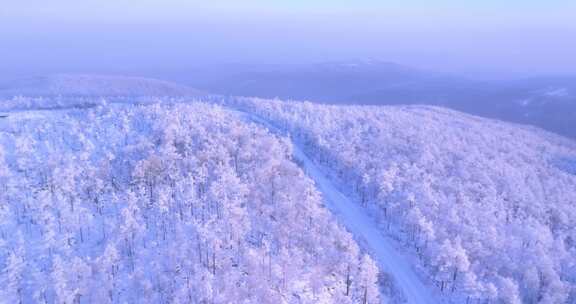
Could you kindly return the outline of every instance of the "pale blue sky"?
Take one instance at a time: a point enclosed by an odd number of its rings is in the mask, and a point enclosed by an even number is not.
[[[429,1],[421,0],[387,1],[358,0],[354,1],[323,0],[311,1],[216,0],[208,1],[181,0],[0,0],[0,34],[3,42],[0,69],[84,69],[112,67],[126,69],[138,67],[179,67],[204,63],[290,63],[361,59],[369,57],[450,72],[477,74],[517,74],[522,75],[564,73],[576,73],[576,17],[576,0],[523,1],[517,0],[455,1],[451,0]]]
[[[265,0],[110,0],[4,0],[0,7],[0,16],[10,19],[40,22],[51,21],[91,23],[128,23],[175,22],[189,21],[190,18],[210,18],[212,14],[236,18],[259,18],[265,16],[283,16],[327,14],[352,17],[367,14],[376,14],[398,22],[417,27],[428,21],[466,21],[465,26],[488,26],[492,21],[505,22],[515,22],[528,26],[558,26],[575,27],[574,14],[576,7],[575,1],[561,0],[487,0],[483,1],[427,0],[378,1],[372,0],[285,0],[281,1]]]

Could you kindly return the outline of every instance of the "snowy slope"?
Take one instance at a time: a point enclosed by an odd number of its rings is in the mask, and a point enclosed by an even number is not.
[[[368,61],[335,62],[319,64],[296,65],[224,66],[200,71],[201,77],[195,77],[196,73],[182,79],[184,83],[216,93],[239,96],[251,96],[263,98],[279,98],[285,100],[307,100],[323,103],[355,105],[408,105],[420,104],[441,106],[476,115],[507,121],[534,125],[576,139],[576,77],[545,77],[530,79],[487,81],[470,79],[456,75],[447,75],[386,62],[366,60]]]
[[[415,270],[427,272],[437,291],[453,303],[492,301],[507,303],[572,303],[576,298],[576,176],[573,169],[576,158],[576,142],[535,128],[481,118],[441,108],[416,106],[386,107],[331,106],[257,99],[234,99],[227,103],[259,115],[288,131],[301,145],[308,156],[321,166],[332,182],[370,212],[380,225],[382,232],[397,240],[406,256],[410,256]]]
[[[63,259],[46,263],[46,249],[32,248],[40,234],[49,237],[55,228],[38,226],[39,218],[46,216],[38,206],[53,204],[52,210],[66,210],[71,191],[77,191],[91,202],[95,194],[90,189],[106,184],[104,195],[96,203],[110,201],[124,208],[127,194],[117,183],[135,189],[143,211],[163,199],[178,206],[184,202],[165,193],[184,191],[190,182],[204,197],[195,200],[217,218],[208,225],[196,214],[187,225],[174,207],[168,207],[170,223],[210,240],[213,245],[198,241],[182,245],[195,256],[196,246],[204,247],[196,262],[207,272],[196,278],[204,283],[193,292],[205,294],[230,271],[239,283],[255,289],[240,295],[235,287],[216,285],[230,292],[225,296],[267,299],[267,293],[293,302],[354,303],[391,296],[393,302],[403,298],[409,303],[573,303],[576,296],[576,142],[530,127],[503,123],[436,107],[348,107],[254,99],[213,97],[210,101],[241,109],[256,126],[242,122],[221,110],[198,102],[190,106],[175,105],[187,98],[167,98],[152,106],[103,105],[88,109],[64,110],[54,120],[51,111],[12,112],[0,120],[4,132],[0,138],[8,166],[4,176],[0,161],[0,184],[11,205],[0,212],[4,231],[21,231],[17,234],[4,233],[0,243],[5,249],[0,265],[10,266],[0,281],[30,292],[36,285],[17,285],[39,279],[20,274],[22,263],[35,266],[34,273],[57,277],[66,263],[95,267],[107,256],[95,261],[85,255],[87,246],[97,246],[96,257],[104,248],[93,238],[84,245],[68,244],[59,254]],[[203,254],[215,253],[222,229],[229,232],[230,226],[216,221],[222,209],[217,206],[226,193],[236,174],[251,190],[248,202],[260,202],[247,210],[254,222],[239,231],[247,237],[241,247],[254,249],[244,269],[258,269],[258,276],[246,277],[236,263],[219,264],[218,278],[210,274],[217,264]],[[125,239],[113,240],[121,249],[124,284],[135,284],[134,275],[141,275],[150,290],[160,300],[168,283],[153,279],[161,271],[173,271],[183,265],[158,263],[149,273],[135,274]],[[140,266],[154,256],[161,262],[175,249],[159,240],[167,206],[156,206],[145,213],[156,221],[141,237],[145,244],[152,240],[152,247],[138,257]],[[378,295],[375,278],[377,270],[372,258],[385,275],[377,281],[383,287],[389,277],[399,294]],[[344,233],[319,206],[323,203],[372,257],[362,256],[348,233]],[[78,239],[78,215],[67,212],[69,235]],[[105,211],[115,216],[106,229],[118,230],[124,220],[109,205]],[[26,189],[35,189],[46,196],[52,191],[61,195],[52,203]],[[238,201],[247,198],[232,192],[231,211],[236,215]],[[41,97],[44,106],[59,105],[61,98]],[[104,277],[83,276],[84,283],[96,286]],[[98,205],[88,207],[92,217],[104,221]],[[107,234],[86,223],[93,236],[105,239]],[[220,254],[236,259],[236,250],[232,244]],[[262,126],[293,140],[281,139],[262,131]],[[201,220],[203,229],[189,231],[188,225]],[[87,103],[100,104],[101,97],[81,97]],[[200,178],[217,186],[209,194]],[[208,172],[197,164],[208,159],[211,165]],[[296,167],[293,161],[303,167],[316,186]],[[87,293],[88,286],[66,281]],[[188,168],[194,168],[193,180],[186,180]],[[42,262],[31,259],[38,251],[43,253]],[[73,181],[61,177],[79,171]],[[22,250],[26,251],[24,262],[16,257]],[[168,235],[170,241],[179,241],[179,235]],[[150,190],[158,182],[163,191]],[[50,300],[61,296],[48,291]],[[24,205],[16,198],[25,193]],[[63,236],[57,236],[61,245],[67,241]],[[175,286],[186,292],[180,280]],[[35,238],[20,238],[31,232]],[[303,249],[306,258],[296,258]],[[232,177],[218,178],[227,171]],[[107,286],[107,290],[120,291],[114,286]],[[75,278],[73,269],[65,275]],[[295,262],[300,266],[288,269]]]
[[[122,76],[100,75],[68,74],[58,74],[56,75],[36,77],[0,82],[0,96],[9,97],[22,95],[27,96],[98,96],[102,97],[111,96],[197,96],[205,94],[198,90],[182,85],[155,79]]]
[[[204,103],[177,105],[162,103],[153,105],[109,105],[95,108],[52,111],[20,111],[0,120],[0,283],[0,303],[230,303],[343,303],[380,303],[377,282],[378,270],[371,258],[361,252],[352,237],[323,206],[321,197],[313,183],[290,158],[291,144],[269,133],[262,127],[244,122],[214,106]]]

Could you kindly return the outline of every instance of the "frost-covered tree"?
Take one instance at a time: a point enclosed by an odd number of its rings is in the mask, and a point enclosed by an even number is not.
[[[479,118],[440,108],[420,106],[400,107],[372,107],[316,105],[308,102],[289,102],[248,98],[231,98],[222,103],[247,111],[288,132],[304,149],[306,154],[325,169],[331,179],[380,221],[383,232],[391,235],[433,280],[444,297],[458,303],[483,303],[488,301],[534,303],[570,303],[576,300],[574,275],[576,222],[576,176],[560,159],[576,159],[576,145],[571,141],[542,131]]]
[[[1,294],[12,303],[84,304],[89,303],[290,303],[375,303],[378,298],[376,272],[368,257],[363,256],[352,238],[323,206],[322,198],[313,183],[291,159],[291,144],[217,106],[205,103],[171,104],[169,99],[163,105],[101,104],[97,107],[44,112],[0,125],[0,147],[4,153],[0,160],[0,188],[9,190],[0,192],[0,280],[5,287]],[[70,103],[95,103],[100,100],[70,100]],[[68,101],[61,100],[59,107],[65,107]]]

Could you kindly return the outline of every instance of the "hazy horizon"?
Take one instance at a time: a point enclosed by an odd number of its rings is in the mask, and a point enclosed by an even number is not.
[[[421,0],[406,1],[401,4],[362,0],[351,3],[344,1],[317,1],[313,5],[302,1],[244,1],[240,4],[230,0],[218,1],[208,4],[197,1],[170,0],[161,2],[127,0],[112,2],[57,0],[48,2],[25,0],[12,3],[4,3],[0,8],[0,34],[3,44],[0,67],[6,74],[33,74],[67,72],[134,73],[144,70],[176,70],[216,64],[305,64],[332,61],[347,61],[375,59],[441,72],[480,78],[502,78],[576,74],[576,61],[570,59],[576,48],[576,23],[569,12],[576,11],[576,4],[559,0],[544,3],[511,1],[505,4],[492,1],[481,3],[461,3],[454,1],[441,1],[431,4]]]

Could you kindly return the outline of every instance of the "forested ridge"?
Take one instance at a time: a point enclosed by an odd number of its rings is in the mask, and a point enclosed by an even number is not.
[[[319,105],[310,103],[250,98],[229,98],[226,103],[274,122],[304,148],[336,181],[380,222],[382,232],[397,240],[413,258],[416,266],[426,274],[446,299],[458,303],[572,303],[576,298],[576,178],[572,168],[576,155],[576,145],[573,141],[533,128],[480,118],[441,108],[421,106],[388,107]]]
[[[243,122],[219,107],[203,103],[193,103],[184,105],[112,105],[80,110],[12,112],[0,122],[0,281],[0,303],[379,303],[377,280],[378,270],[369,256],[361,253],[351,235],[338,225],[322,204],[322,199],[312,182],[291,159],[291,144],[256,125]]]
[[[576,299],[576,144],[570,140],[538,129],[486,119],[436,107],[414,106],[334,106],[278,100],[213,97],[198,101],[169,97],[19,97],[3,102],[0,124],[0,284],[0,302],[17,303],[403,303],[402,290],[397,289],[393,273],[379,268],[363,245],[361,236],[348,233],[325,207],[327,201],[293,154],[295,144],[350,201],[358,204],[377,222],[379,231],[393,243],[396,250],[411,263],[416,275],[442,303],[573,303]]]

